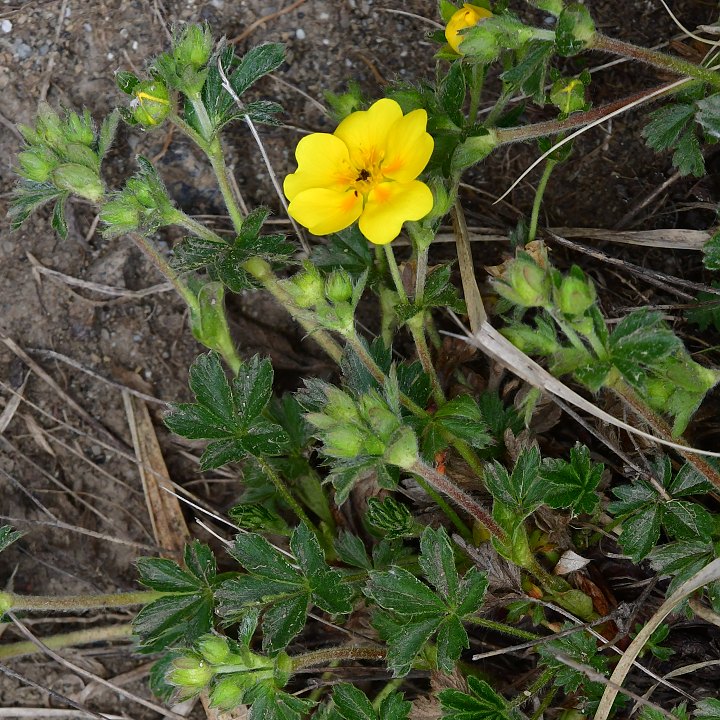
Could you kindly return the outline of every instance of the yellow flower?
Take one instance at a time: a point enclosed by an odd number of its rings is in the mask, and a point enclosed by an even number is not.
[[[492,16],[492,12],[485,8],[465,3],[461,9],[454,13],[447,24],[445,31],[445,36],[448,43],[456,53],[462,54],[459,47],[466,36],[460,33],[460,31],[474,26],[482,20]]]
[[[289,214],[314,234],[324,235],[340,231],[358,220],[360,232],[372,243],[382,245],[390,242],[397,237],[405,221],[422,219],[433,207],[433,196],[428,186],[416,179],[428,163],[434,147],[433,138],[426,132],[427,118],[426,110],[418,109],[404,115],[398,103],[390,99],[380,99],[366,111],[354,112],[344,119],[333,133],[315,133],[300,139],[295,154],[299,169],[285,178],[283,190],[290,201]]]

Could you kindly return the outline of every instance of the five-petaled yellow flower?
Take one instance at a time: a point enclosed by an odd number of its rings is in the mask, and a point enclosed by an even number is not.
[[[404,115],[398,103],[390,99],[380,99],[366,111],[354,112],[344,119],[333,133],[315,133],[300,139],[295,154],[299,169],[285,178],[283,190],[290,201],[289,214],[316,235],[324,235],[340,231],[359,219],[359,229],[370,242],[381,245],[389,243],[398,236],[404,221],[418,220],[428,214],[433,206],[433,196],[427,185],[416,179],[427,165],[434,147],[433,138],[426,132],[427,118],[426,110],[418,109]]]
[[[453,14],[446,26],[445,31],[445,36],[448,43],[456,53],[462,54],[459,46],[465,38],[465,34],[460,34],[461,30],[472,27],[482,20],[492,16],[492,12],[488,9],[467,3],[465,3],[462,8]]]

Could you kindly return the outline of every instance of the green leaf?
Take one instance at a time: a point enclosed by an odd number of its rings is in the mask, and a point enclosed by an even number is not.
[[[428,617],[420,619],[411,619],[406,621],[398,631],[387,639],[388,645],[386,664],[393,672],[393,677],[402,677],[410,671],[415,658],[438,628],[442,621],[439,617]]]
[[[596,489],[602,477],[604,465],[591,463],[590,453],[587,447],[577,444],[570,452],[570,462],[559,459],[545,459],[540,473],[542,477],[548,484],[544,496],[544,502],[554,508],[569,508],[578,513],[592,513],[598,505],[598,498]]]
[[[380,606],[403,616],[423,616],[444,614],[446,607],[430,588],[405,569],[397,567],[387,571],[373,571],[369,573],[369,578],[364,592]]]
[[[49,183],[38,183],[30,181],[24,181],[16,187],[7,217],[11,220],[11,228],[16,231],[33,212],[51,200],[64,198],[64,194],[53,185]]]
[[[650,121],[642,131],[642,135],[650,147],[658,152],[676,147],[678,142],[687,126],[695,114],[695,106],[688,104],[672,104],[648,114]]]
[[[462,111],[466,93],[466,85],[465,81],[464,68],[461,63],[453,63],[449,71],[443,80],[440,89],[440,104],[454,124],[461,128],[463,124],[463,115]]]
[[[523,93],[530,96],[536,104],[545,105],[545,93],[546,77],[550,60],[554,50],[553,42],[535,41],[530,43],[518,52],[518,60],[512,67],[501,75],[503,82],[511,88],[517,88]]]
[[[519,515],[527,516],[543,503],[544,489],[540,474],[541,457],[537,447],[531,447],[521,453],[511,474],[499,463],[495,462],[487,466],[486,483],[488,489],[495,499],[512,508]]]
[[[333,701],[338,712],[344,720],[378,720],[378,716],[374,709],[372,704],[365,694],[357,688],[347,683],[339,683],[333,690]]]
[[[273,654],[285,648],[304,627],[309,608],[310,594],[301,594],[296,597],[285,599],[274,604],[265,611],[262,625],[263,637],[262,646],[264,651]]]
[[[672,162],[682,176],[691,174],[697,177],[702,177],[705,173],[705,161],[701,150],[699,141],[694,131],[687,131],[681,137],[677,144],[676,150],[673,155]]]
[[[720,719],[720,700],[718,699],[709,698],[700,701],[696,704],[694,714],[695,720],[716,720]]]
[[[229,79],[232,87],[237,96],[241,98],[248,89],[263,76],[277,69],[285,61],[285,52],[284,45],[280,43],[268,43],[252,48],[242,57],[237,68],[232,74]]]
[[[720,138],[720,94],[716,93],[697,102],[698,111],[696,115],[696,120],[702,127],[707,136],[714,138]]]
[[[490,685],[474,676],[469,676],[467,680],[470,694],[452,689],[443,690],[437,694],[443,711],[442,720],[509,720],[510,716],[505,700],[493,690]]]
[[[713,234],[713,235],[703,246],[703,265],[709,270],[715,271],[720,270],[720,232]]]
[[[415,521],[409,509],[391,496],[387,496],[383,501],[378,498],[369,498],[368,503],[368,510],[366,516],[367,522],[372,526],[384,532],[386,537],[390,539],[415,535]]]
[[[692,495],[708,493],[712,491],[713,487],[706,477],[702,474],[692,465],[686,462],[680,469],[674,479],[668,483],[668,489],[674,497],[680,497]]]
[[[0,526],[0,552],[2,552],[21,537],[23,536],[23,532],[14,530],[11,525]]]
[[[369,559],[363,541],[357,536],[345,531],[341,531],[340,535],[336,539],[334,545],[335,549],[340,560],[347,565],[368,570],[372,568],[372,564]]]
[[[714,293],[700,292],[696,298],[698,305],[693,309],[687,311],[686,316],[689,322],[695,324],[703,331],[713,327],[720,332],[720,296]],[[717,234],[703,246],[704,257],[703,262],[707,269],[720,269],[720,234]],[[719,281],[712,281],[712,287],[718,290],[720,286]],[[714,244],[714,249],[709,247]],[[716,267],[711,267],[712,263]]]
[[[218,353],[211,352],[197,358],[190,368],[190,387],[199,405],[209,409],[230,428],[235,424],[236,409],[233,400],[233,395]]]
[[[354,223],[351,227],[331,235],[326,245],[319,245],[314,248],[311,260],[316,267],[324,268],[329,270],[343,268],[352,275],[359,276],[366,271],[372,271],[374,266],[374,255],[367,240],[361,233]]]
[[[663,515],[663,525],[670,535],[679,540],[689,540],[697,538],[703,541],[710,541],[715,525],[713,515],[697,503],[679,500],[672,500],[664,505],[665,511]]]
[[[459,578],[455,563],[455,559],[450,540],[445,530],[441,527],[436,530],[428,527],[423,532],[420,543],[421,554],[418,561],[423,574],[448,604],[455,604],[458,598]]]

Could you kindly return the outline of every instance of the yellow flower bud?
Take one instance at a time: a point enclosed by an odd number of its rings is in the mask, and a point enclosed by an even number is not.
[[[448,43],[456,53],[463,54],[460,50],[460,45],[465,37],[460,31],[474,26],[481,21],[492,16],[492,12],[488,9],[467,3],[465,3],[461,9],[454,13],[447,24],[445,31],[445,36]]]

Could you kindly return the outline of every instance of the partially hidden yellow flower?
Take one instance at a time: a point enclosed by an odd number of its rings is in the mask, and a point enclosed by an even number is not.
[[[427,165],[435,143],[426,130],[427,117],[426,110],[418,109],[404,115],[397,101],[382,98],[365,111],[354,112],[344,119],[333,133],[315,133],[300,139],[295,154],[299,169],[285,178],[283,190],[290,201],[289,214],[315,235],[324,235],[340,231],[359,220],[359,229],[370,242],[381,245],[389,243],[399,235],[403,222],[418,220],[428,214],[433,206],[433,195],[427,185],[416,179]]]
[[[465,37],[460,31],[474,26],[482,20],[492,16],[492,12],[488,9],[467,3],[465,3],[461,9],[454,13],[448,22],[445,29],[445,36],[448,43],[456,53],[462,54],[459,48]]]

